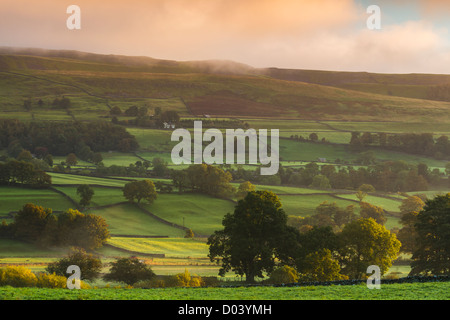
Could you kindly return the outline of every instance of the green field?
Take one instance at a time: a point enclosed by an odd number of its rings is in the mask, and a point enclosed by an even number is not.
[[[235,288],[200,288],[136,289],[122,289],[110,288],[77,290],[57,289],[22,288],[0,287],[0,297],[5,300],[127,300],[220,300],[224,301],[231,300],[235,301],[250,300],[446,300],[450,299],[450,282],[438,283],[392,284],[381,285],[381,290],[369,290],[365,284],[350,286],[298,287],[281,287],[275,288],[271,287]]]
[[[94,195],[91,202],[90,207],[96,207],[114,204],[123,201],[127,201],[123,196],[122,188],[110,187],[99,187],[95,186],[91,188],[94,190]],[[73,200],[78,202],[81,199],[77,193],[77,187],[73,186],[59,186],[54,188],[62,192],[73,199]]]
[[[101,216],[107,221],[111,234],[116,235],[152,236],[174,236],[176,237],[185,236],[183,231],[172,227],[163,223],[148,215],[143,211],[134,205],[132,204],[125,204],[103,209],[92,209],[88,211]],[[140,250],[131,250],[135,252]]]
[[[137,128],[128,128],[127,131],[134,136],[135,136],[140,146],[140,150],[145,150],[153,152],[170,152],[176,143],[177,142],[171,142],[171,138],[172,130],[151,129]]]
[[[193,239],[175,238],[148,239],[144,238],[132,238],[114,237],[108,241],[108,243],[118,248],[140,252],[144,254],[164,254],[169,258],[207,258],[208,251],[208,247],[205,242]]]
[[[289,139],[290,136],[297,134],[307,138],[309,133],[316,132],[311,130],[303,132],[299,132],[294,129],[291,131],[281,131],[279,136],[287,139],[280,139],[280,159],[284,165],[293,165],[287,162],[306,162],[316,161],[320,158],[324,158],[329,162],[334,162],[338,159],[344,163],[351,164],[360,157],[359,153],[349,151],[348,144],[350,140],[350,132],[343,132],[330,130],[325,132],[318,132],[319,139],[324,138],[333,144],[302,142]],[[157,157],[164,159],[169,164],[172,162],[170,153],[176,142],[171,142],[170,137],[171,131],[148,129],[139,129],[131,128],[127,130],[132,134],[136,136],[141,146],[141,151],[136,154],[149,161]],[[441,168],[445,167],[446,161],[432,159],[427,157],[386,150],[373,149],[374,155],[377,161],[396,160],[403,160],[414,164],[425,163],[430,167],[436,167]],[[138,160],[134,155],[112,155],[104,155],[104,161],[105,165],[117,164],[120,165],[126,165],[134,163]],[[275,124],[267,125],[267,129],[279,125],[280,128],[287,125],[297,126],[306,126],[311,124],[311,122],[305,121],[288,121],[287,124],[274,121]],[[355,131],[364,131],[364,124],[357,123],[358,127]],[[257,129],[259,125],[265,125],[265,122],[257,121],[258,125],[251,127]],[[410,129],[413,130],[414,126]]]
[[[325,144],[319,143],[301,142],[285,139],[280,139],[280,156],[283,161],[303,161],[307,162],[316,161],[320,158],[325,158],[329,162],[334,162],[338,159],[342,162],[349,164],[351,164],[361,156],[358,152],[351,152],[348,147],[348,145],[342,144]],[[399,152],[377,149],[369,150],[373,151],[376,161],[402,160],[414,164],[424,163],[431,167],[445,167],[446,161],[438,160],[422,156],[407,154]]]
[[[122,187],[128,182],[122,179],[110,178],[104,178],[85,176],[84,175],[66,174],[56,173],[50,172],[52,179],[52,184],[57,185],[75,185],[84,184],[104,186],[111,187]]]
[[[28,189],[0,186],[0,215],[14,211],[19,211],[26,203],[33,203],[47,208],[51,208],[55,210],[64,210],[73,206],[71,202],[58,193],[48,189]]]
[[[401,200],[395,200],[387,198],[369,195],[368,195],[362,200],[365,202],[381,207],[387,211],[392,212],[400,212],[399,206],[401,205]],[[355,194],[350,194],[346,195],[341,194],[339,197],[356,201],[358,200]]]
[[[195,234],[208,235],[222,228],[221,222],[225,214],[234,212],[234,204],[232,201],[219,199],[197,194],[185,194],[181,195],[173,194],[160,194],[157,199],[152,205],[144,204],[145,208],[154,214],[163,219],[178,225],[184,226],[192,229]]]
[[[338,199],[333,197],[329,195],[281,195],[279,197],[283,207],[285,211],[288,215],[303,216],[309,216],[315,213],[315,210],[322,202],[335,203],[340,207],[346,207],[350,205],[355,205],[356,203],[343,199]],[[358,212],[356,205],[355,207],[355,212]]]
[[[31,262],[41,262],[45,260],[45,257],[52,256],[57,256],[61,254],[61,250],[44,249],[34,245],[25,242],[7,239],[0,239],[0,255],[2,264],[7,258],[9,264],[10,258],[25,257],[29,258],[33,258]]]
[[[305,188],[286,186],[280,186],[260,185],[256,185],[256,190],[266,190],[271,191],[279,195],[294,195],[311,194],[315,194],[328,193],[328,191],[315,189]]]
[[[109,152],[107,153],[102,153],[103,161],[102,161],[105,166],[117,165],[120,166],[128,166],[129,164],[133,164],[138,161],[141,161],[141,159],[133,154],[114,152]]]

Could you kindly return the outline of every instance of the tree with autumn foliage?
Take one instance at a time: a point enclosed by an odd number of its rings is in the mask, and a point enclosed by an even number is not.
[[[397,259],[401,244],[397,237],[383,226],[371,218],[361,218],[346,225],[339,235],[340,247],[339,245],[340,264],[342,268],[342,273],[353,279],[360,279],[367,276],[366,271],[368,266],[373,265],[379,266],[383,275],[391,266],[393,261]]]

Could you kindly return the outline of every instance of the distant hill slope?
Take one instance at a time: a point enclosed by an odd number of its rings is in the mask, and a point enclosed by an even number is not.
[[[264,70],[266,75],[274,78],[292,81],[298,81],[331,86],[338,86],[355,83],[373,83],[399,85],[437,85],[450,83],[450,75],[440,74],[387,74],[363,72],[346,72],[330,71],[308,70],[283,69],[273,68],[269,68]]]
[[[152,99],[165,99],[180,98],[193,115],[210,115],[215,116],[334,120],[383,121],[405,121],[416,122],[429,121],[450,122],[450,102],[426,100],[427,87],[450,83],[450,75],[392,75],[361,73],[275,69],[259,69],[229,61],[198,61],[182,62],[149,58],[94,54],[70,51],[0,48],[0,110],[21,108],[25,98],[50,100],[62,95],[75,95],[86,94],[107,100],[139,98]]]
[[[437,86],[450,85],[450,75],[440,74],[386,74],[362,72],[345,72],[289,69],[268,68],[264,70],[264,74],[273,78],[291,81],[297,81],[337,87],[365,92],[395,96],[424,99],[435,99],[430,90]]]
[[[91,71],[112,71],[131,72],[184,73],[200,72],[205,73],[232,74],[254,74],[259,72],[258,70],[249,66],[231,61],[218,60],[202,61],[188,61],[182,62],[170,60],[156,59],[148,57],[113,55],[98,54],[81,52],[72,50],[54,50],[36,49],[32,48],[28,49],[0,47],[0,70],[29,69],[45,69],[68,70]]]

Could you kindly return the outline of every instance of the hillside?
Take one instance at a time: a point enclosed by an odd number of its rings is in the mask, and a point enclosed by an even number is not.
[[[426,100],[426,91],[429,86],[442,85],[450,82],[450,75],[380,75],[365,73],[354,73],[269,69],[258,69],[228,61],[213,61],[181,62],[155,59],[144,57],[131,57],[83,53],[72,51],[22,50],[17,51],[6,48],[0,48],[0,107],[2,111],[23,112],[23,101],[29,98],[36,101],[40,99],[44,101],[43,111],[49,111],[47,106],[57,97],[66,96],[73,98],[75,110],[87,108],[97,117],[108,116],[109,107],[116,105],[123,106],[132,103],[160,106],[169,103],[170,107],[184,115],[228,117],[239,117],[318,120],[390,121],[398,119],[408,122],[438,121],[443,122],[449,121],[450,102]]]
[[[311,70],[301,70],[287,69],[269,68],[264,70],[264,74],[272,78],[293,81],[297,81],[336,87],[366,92],[386,95],[412,98],[427,99],[431,97],[430,90],[436,86],[445,85],[450,84],[450,75],[440,74],[386,74],[362,72],[338,72]]]

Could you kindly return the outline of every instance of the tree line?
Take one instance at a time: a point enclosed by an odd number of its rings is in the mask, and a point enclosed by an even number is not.
[[[288,225],[295,227],[300,232],[306,232],[313,229],[315,227],[331,227],[334,232],[340,232],[348,224],[360,218],[370,218],[374,220],[379,224],[384,226],[387,220],[385,212],[383,208],[371,204],[363,201],[360,201],[358,205],[359,209],[354,205],[350,205],[344,208],[339,207],[335,202],[331,203],[325,201],[316,208],[314,214],[305,217],[301,216],[288,216]]]
[[[379,266],[382,273],[386,272],[396,258],[401,245],[397,238],[383,226],[377,223],[372,218],[360,218],[345,225],[340,233],[334,233],[331,227],[315,227],[307,232],[301,233],[295,228],[287,224],[287,216],[282,207],[280,200],[274,193],[266,191],[254,191],[248,193],[246,197],[236,205],[234,213],[227,214],[223,220],[224,229],[215,232],[208,238],[209,252],[209,258],[222,266],[218,275],[223,275],[230,270],[242,276],[245,275],[247,282],[254,282],[256,277],[263,278],[265,273],[271,274],[278,266],[288,266],[293,268],[300,274],[303,281],[357,279],[364,277],[367,267],[374,264]]]
[[[91,250],[99,248],[106,242],[110,235],[106,222],[102,217],[92,214],[83,214],[77,210],[69,209],[62,213],[57,214],[53,212],[51,208],[45,208],[28,202],[14,217],[14,221],[9,224],[3,222],[0,228],[0,237],[24,241],[48,248],[55,247],[66,247],[71,246],[83,248],[87,250]]]
[[[32,153],[43,155],[50,154],[60,156],[64,156],[70,153],[74,153],[80,158],[87,161],[96,152],[103,152],[112,150],[124,152],[136,151],[139,146],[135,137],[128,133],[125,128],[104,121],[86,122],[65,122],[56,124],[50,121],[32,122],[22,122],[18,120],[8,119],[0,119],[0,149],[6,149],[11,156],[15,157],[24,149],[28,150]]]
[[[11,160],[5,163],[0,163],[0,185],[12,185],[19,184],[26,185],[34,187],[45,187],[51,185],[51,177],[47,173],[40,169],[36,167],[30,162],[14,160]]]
[[[430,185],[439,185],[443,180],[443,174],[437,169],[430,169],[424,162],[417,165],[408,163],[402,160],[394,161],[387,161],[362,167],[335,165],[320,165],[314,162],[309,163],[299,168],[281,166],[277,174],[270,176],[263,176],[259,174],[259,168],[252,170],[247,170],[240,166],[221,165],[217,166],[202,164],[194,164],[185,169],[169,169],[166,162],[160,158],[156,158],[151,162],[145,162],[139,161],[127,167],[115,166],[97,168],[97,173],[103,175],[138,175],[146,177],[172,178],[172,186],[182,192],[189,191],[227,197],[233,190],[229,183],[233,181],[248,181],[254,184],[267,185],[287,185],[301,187],[308,187],[316,189],[343,189],[356,190],[363,184],[372,185],[377,191],[396,192],[426,191]]]
[[[194,164],[185,169],[171,171],[171,176],[174,187],[178,189],[179,192],[183,192],[188,190],[192,192],[197,192],[217,197],[229,197],[234,191],[234,190],[230,183],[232,180],[232,174],[216,166],[204,164]]]
[[[182,119],[177,111],[173,110],[168,110],[162,111],[161,107],[155,107],[153,114],[149,114],[150,110],[149,106],[141,106],[133,105],[122,111],[121,107],[115,106],[110,109],[111,121],[113,123],[128,126],[135,126],[147,128],[165,128],[164,123],[172,124],[176,127],[193,128],[195,119]],[[204,128],[224,128],[228,129],[233,128],[239,128],[248,129],[250,124],[241,120],[231,119],[212,119],[208,117],[208,118],[201,119]],[[119,117],[135,117],[131,119],[125,119],[119,120]]]
[[[208,238],[209,258],[221,265],[219,276],[233,270],[238,275],[245,276],[248,282],[254,282],[256,277],[263,278],[265,274],[271,274],[284,266],[298,273],[300,281],[328,281],[348,279],[365,279],[368,266],[375,265],[379,267],[382,275],[386,273],[393,261],[397,259],[402,245],[396,235],[370,217],[363,216],[343,222],[339,231],[333,231],[333,227],[315,225],[302,232],[288,224],[288,218],[282,207],[280,200],[274,193],[266,191],[252,191],[236,205],[234,212],[226,215],[222,223],[224,228],[215,232]],[[449,224],[450,194],[427,200],[422,210],[416,214],[416,222],[412,224],[416,233],[411,274],[415,274],[450,275],[450,254],[448,243],[450,231]],[[329,208],[322,207],[317,214],[324,214],[324,210],[330,212]],[[340,216],[350,216],[351,211]]]
[[[252,170],[247,170],[240,166],[221,165],[217,166],[195,164],[185,169],[169,169],[166,162],[160,158],[156,158],[151,161],[139,161],[126,167],[115,165],[107,167],[101,165],[97,166],[96,174],[102,175],[135,176],[168,178],[172,179],[172,186],[181,192],[188,191],[200,192],[217,196],[222,195],[226,197],[233,190],[229,185],[229,181],[249,181],[254,184],[267,185],[287,185],[299,187],[307,187],[317,189],[341,189],[356,190],[363,184],[373,185],[377,191],[398,192],[427,191],[430,185],[439,185],[445,180],[443,174],[437,169],[430,169],[425,163],[411,164],[402,160],[377,163],[359,167],[327,164],[322,165],[312,162],[300,168],[281,166],[277,174],[270,176],[263,176],[259,174],[259,168]],[[365,159],[370,162],[370,154]]]
[[[112,115],[111,122],[114,124],[118,124],[128,126],[130,125],[135,126],[149,128],[164,128],[164,123],[178,124],[180,120],[180,117],[177,111],[171,110],[161,111],[162,108],[156,107],[153,115],[148,114],[149,110],[148,106],[132,106],[123,111],[118,106],[114,106],[110,112],[111,117]],[[133,119],[126,119],[120,120],[117,118],[121,116],[130,117],[136,117]]]
[[[299,168],[285,167],[281,166],[277,174],[272,176],[262,176],[258,174],[258,169],[252,171],[244,170],[241,166],[235,169],[229,168],[227,171],[231,173],[234,180],[246,180],[256,184],[279,185],[288,185],[302,187],[308,187],[322,189],[346,189],[357,190],[362,184],[370,184],[377,190],[391,192],[408,192],[412,191],[427,190],[431,183],[439,183],[441,179],[441,173],[437,170],[430,170],[426,164],[413,165],[401,160],[397,161],[388,161],[370,165],[366,167],[362,167],[327,165],[319,165],[314,162],[309,163],[304,166]]]
[[[448,136],[443,135],[435,139],[432,133],[423,133],[419,134],[411,133],[390,133],[352,132],[350,141],[349,142],[350,149],[353,151],[361,151],[371,146],[380,147],[385,149],[399,151],[411,154],[415,154],[433,157],[440,160],[450,157],[450,142]]]

